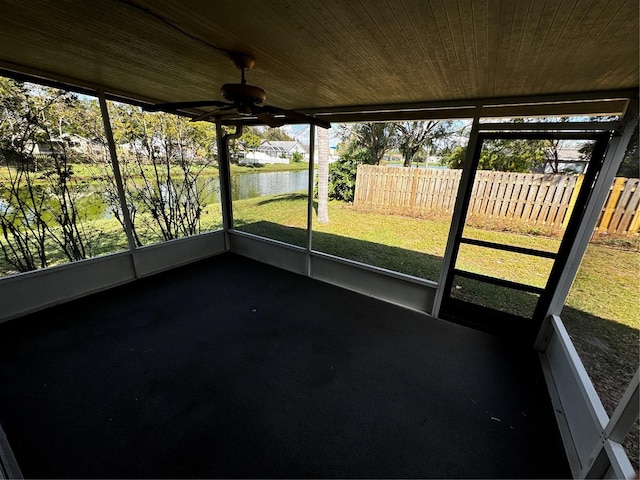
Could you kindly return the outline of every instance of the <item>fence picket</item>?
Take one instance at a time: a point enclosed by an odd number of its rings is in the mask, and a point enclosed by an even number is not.
[[[548,186],[546,194],[543,200],[537,223],[545,225],[552,225],[553,211],[555,208],[555,202],[559,189],[559,182],[562,178],[560,176],[554,175],[548,180]]]
[[[523,209],[522,213],[520,217],[525,221],[530,218],[531,214],[539,189],[540,184],[542,180],[539,175],[534,175],[526,179],[528,188],[526,199],[524,203]]]
[[[546,212],[545,224],[551,226],[555,226],[557,214],[564,191],[567,180],[564,176],[555,175],[552,181],[552,188],[553,192]]]
[[[495,192],[491,201],[489,213],[490,217],[499,217],[499,213],[506,186],[505,177],[507,174],[501,171],[500,174],[496,176],[496,187]]]
[[[447,171],[446,181],[447,185],[446,189],[447,195],[448,200],[446,206],[446,212],[452,212],[454,208],[456,200],[458,187],[460,180],[461,176],[461,172],[458,170],[454,170],[450,171]]]
[[[625,211],[620,222],[621,228],[624,228],[624,233],[631,232],[638,232],[638,227],[636,224],[635,231],[632,227],[635,221],[640,221],[640,179],[629,179],[628,183],[630,183],[633,190],[633,192],[630,198]]]
[[[576,187],[577,179],[581,178],[576,175],[567,176],[566,182],[562,190],[562,194],[558,201],[556,215],[554,219],[554,226],[561,227],[564,225],[565,218],[571,199],[572,193]]]
[[[614,213],[607,230],[610,233],[615,233],[619,231],[625,231],[628,223],[623,221],[626,213],[637,210],[637,202],[633,202],[634,197],[640,197],[640,195],[636,195],[638,188],[638,179],[633,180],[629,179],[625,184]],[[629,204],[635,204],[635,209]],[[629,214],[625,217],[629,219]]]
[[[518,173],[515,178],[515,184],[514,193],[515,201],[512,201],[510,206],[508,210],[508,218],[511,219],[515,218],[519,218],[524,206],[528,192],[527,179],[525,175],[526,174]]]
[[[469,213],[476,214],[481,212],[481,207],[485,197],[485,191],[487,187],[486,176],[481,172],[476,172],[476,179],[474,183],[471,199],[471,205],[469,209]]]
[[[610,223],[614,213],[624,186],[625,178],[616,178],[610,190],[601,218],[597,231],[598,233],[607,232]]]

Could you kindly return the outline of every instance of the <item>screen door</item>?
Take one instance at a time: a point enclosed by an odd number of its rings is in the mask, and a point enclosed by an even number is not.
[[[532,337],[538,329],[567,258],[595,180],[601,168],[609,137],[609,133],[543,132],[481,132],[474,153],[471,172],[472,178],[463,194],[462,218],[455,236],[452,259],[445,281],[445,293],[440,313],[441,317],[500,333]]]

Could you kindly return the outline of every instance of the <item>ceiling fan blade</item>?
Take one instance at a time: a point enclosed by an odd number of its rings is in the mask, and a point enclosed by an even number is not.
[[[279,114],[296,121],[303,123],[308,123],[322,128],[329,129],[331,128],[331,124],[328,122],[309,115],[306,115],[296,111],[281,108],[272,106],[266,106],[266,105],[262,107],[263,112],[275,114]]]
[[[284,125],[284,122],[276,118],[272,113],[266,112],[261,112],[257,114],[257,118],[263,123],[267,125],[272,128],[280,127]]]
[[[190,108],[197,108],[211,106],[223,107],[231,104],[225,102],[214,100],[205,100],[203,101],[188,101],[182,102],[164,103],[154,104],[143,107],[145,111],[153,112],[160,111],[174,110]]]
[[[224,106],[221,108],[207,112],[195,117],[190,120],[192,122],[196,122],[205,120],[217,115],[221,112],[235,108],[235,105],[231,104],[224,103]]]

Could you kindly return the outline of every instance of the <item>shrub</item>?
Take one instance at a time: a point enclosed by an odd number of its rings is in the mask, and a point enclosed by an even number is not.
[[[328,197],[332,199],[348,202],[352,202],[354,197],[356,181],[357,167],[360,163],[368,163],[369,156],[366,151],[360,150],[355,152],[349,152],[340,157],[339,160],[329,165],[329,182]]]

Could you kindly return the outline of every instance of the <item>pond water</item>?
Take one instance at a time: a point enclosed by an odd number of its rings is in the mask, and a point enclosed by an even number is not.
[[[232,197],[233,201],[261,196],[294,192],[307,189],[308,183],[308,170],[301,171],[292,171],[257,173],[252,173],[232,175],[231,179]],[[218,196],[215,202],[220,202],[219,189],[218,190]]]
[[[291,171],[256,173],[231,174],[231,188],[232,200],[239,200],[263,196],[288,193],[304,190],[306,191],[308,184],[308,170]],[[107,203],[103,201],[99,192],[96,192],[84,201],[91,204],[90,209],[88,204],[80,207],[91,218],[110,218],[114,215],[109,209]],[[200,177],[198,181],[202,190],[204,204],[211,204],[220,203],[220,186],[217,177]],[[102,205],[101,209],[96,205]]]
[[[295,192],[308,189],[308,170],[292,171],[235,174],[231,176],[232,200],[239,200],[262,196]],[[99,186],[88,190],[85,184],[82,191],[74,195],[79,210],[87,220],[114,217],[104,196],[104,192]],[[218,177],[200,177],[198,180],[199,188],[202,192],[204,204],[220,203],[220,189]],[[0,212],[12,209],[4,198],[0,198]],[[24,201],[29,204],[27,189],[23,191]],[[56,205],[53,199],[51,206]]]

